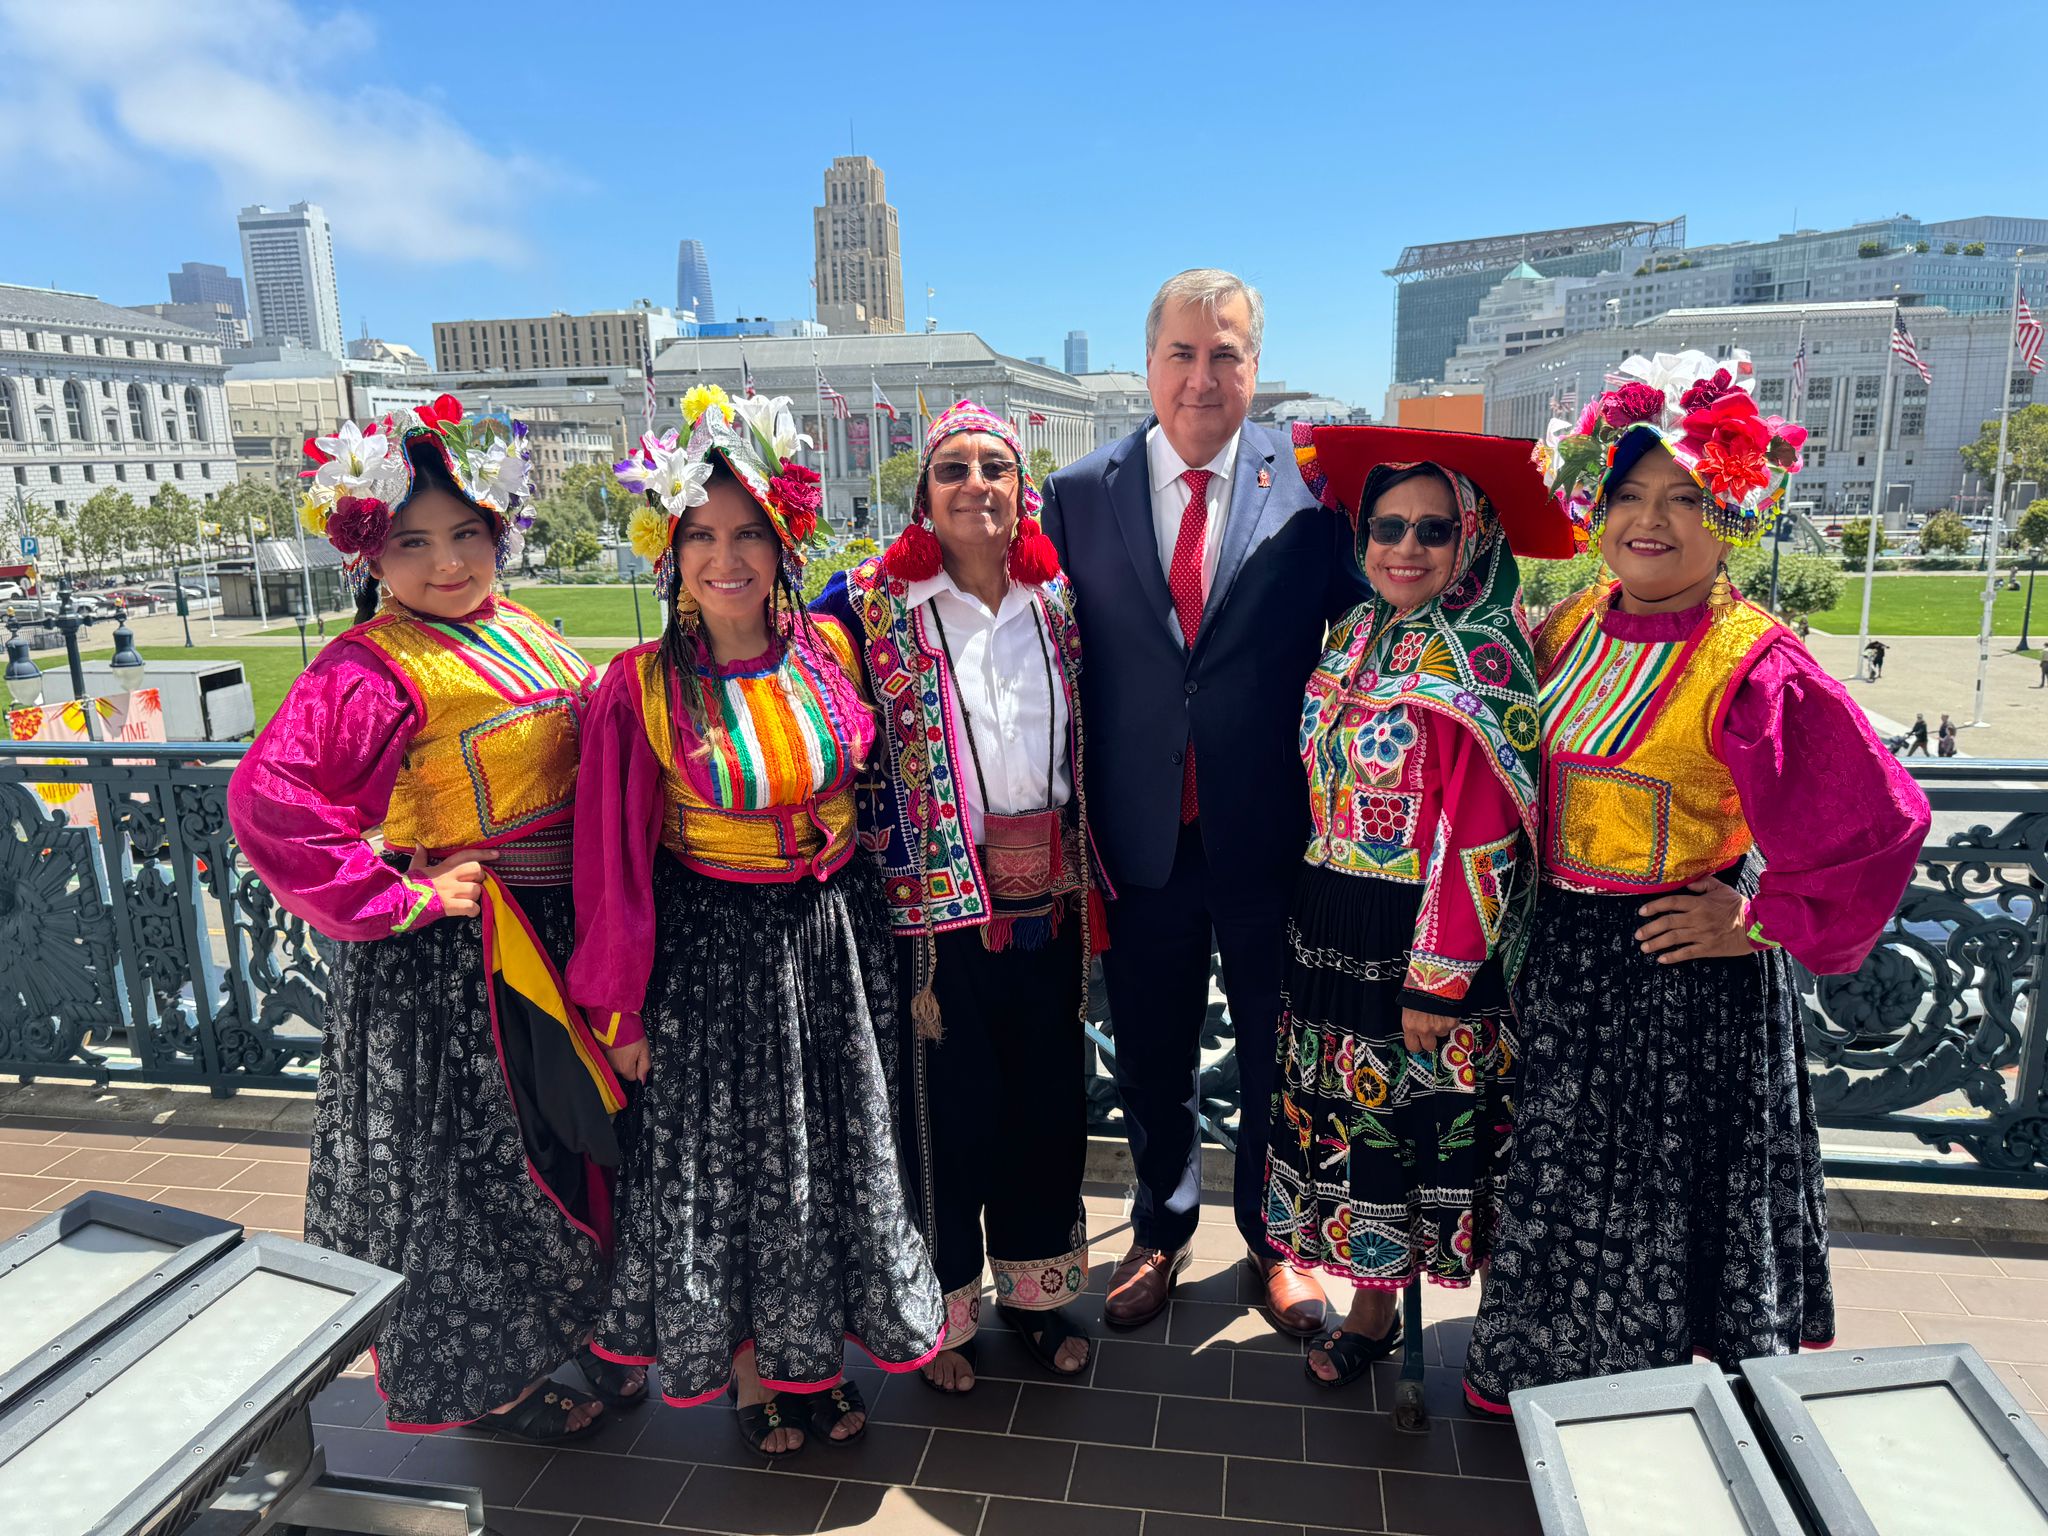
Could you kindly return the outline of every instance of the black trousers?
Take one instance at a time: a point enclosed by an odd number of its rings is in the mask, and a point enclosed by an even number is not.
[[[1276,1077],[1276,1038],[1285,961],[1285,923],[1293,883],[1252,881],[1209,865],[1197,822],[1183,827],[1170,877],[1162,888],[1122,887],[1109,907],[1110,946],[1104,960],[1115,1047],[1115,1075],[1137,1176],[1134,1227],[1139,1244],[1172,1251],[1192,1238],[1199,1216],[1200,1137],[1197,1118],[1200,1035],[1207,1009],[1212,946],[1221,959],[1223,987],[1235,1029],[1242,1101],[1237,1131],[1233,1200],[1236,1222],[1253,1252],[1266,1254],[1263,1200],[1267,1129]]]
[[[997,1303],[1026,1310],[1056,1309],[1086,1287],[1087,1245],[1081,1194],[1087,1142],[1081,922],[1070,916],[1057,936],[1039,949],[987,950],[978,927],[938,935],[934,988],[942,1013],[942,1039],[918,1043],[923,1071],[911,1074],[919,1105],[920,1208],[926,1206],[927,1240],[948,1307],[948,1343],[965,1342],[978,1322],[983,1261],[993,1270]],[[899,960],[908,975],[912,944],[898,939]]]

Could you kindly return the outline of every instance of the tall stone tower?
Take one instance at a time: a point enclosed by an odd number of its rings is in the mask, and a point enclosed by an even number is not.
[[[836,157],[824,176],[824,204],[814,209],[815,262],[819,320],[833,333],[903,334],[905,328],[897,211],[886,202],[883,171],[867,156]]]

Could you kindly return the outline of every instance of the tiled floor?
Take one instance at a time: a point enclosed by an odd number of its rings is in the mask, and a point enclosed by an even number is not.
[[[725,1407],[641,1409],[577,1448],[552,1451],[469,1431],[426,1437],[386,1432],[369,1378],[344,1376],[315,1408],[330,1464],[342,1470],[481,1486],[498,1536],[650,1536],[673,1529],[767,1536],[842,1530],[970,1536],[1277,1536],[1386,1531],[1422,1536],[1521,1536],[1537,1529],[1512,1430],[1466,1419],[1457,1409],[1457,1377],[1474,1297],[1431,1289],[1428,1392],[1439,1417],[1427,1438],[1396,1435],[1388,1415],[1395,1369],[1335,1393],[1305,1381],[1298,1344],[1274,1334],[1254,1307],[1226,1206],[1206,1209],[1192,1267],[1167,1315],[1133,1334],[1100,1328],[1101,1262],[1083,1314],[1098,1338],[1094,1363],[1076,1384],[1052,1381],[999,1329],[984,1334],[980,1385],[967,1397],[941,1398],[913,1376],[885,1377],[857,1356],[853,1372],[874,1408],[868,1436],[854,1449],[817,1443],[773,1466],[746,1450]],[[304,1140],[276,1132],[203,1132],[13,1116],[0,1119],[0,1238],[88,1188],[115,1188],[296,1236],[305,1182]],[[2048,1248],[1839,1234],[1833,1262],[1843,1345],[1968,1341],[1991,1361],[2025,1407],[2048,1430]],[[1126,1244],[1120,1191],[1098,1186],[1088,1194],[1098,1255],[1111,1260]]]

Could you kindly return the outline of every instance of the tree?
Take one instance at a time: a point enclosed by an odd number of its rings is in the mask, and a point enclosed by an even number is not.
[[[1986,246],[1984,242],[1979,241],[1965,244],[1962,249],[1962,255],[1980,258],[1986,254]]]
[[[801,595],[807,604],[815,600],[835,573],[851,568],[881,552],[875,541],[864,537],[854,537],[835,550],[813,556],[804,566]]]
[[[1592,584],[1599,570],[1600,560],[1597,550],[1589,549],[1569,560],[1527,560],[1518,562],[1524,603],[1532,612],[1532,616],[1539,617],[1564,599]]]
[[[593,530],[602,529],[616,537],[622,536],[633,511],[644,504],[644,497],[624,487],[609,465],[584,463],[571,465],[564,471],[557,497],[579,504],[589,512]]]
[[[918,455],[908,450],[902,450],[893,454],[880,465],[879,472],[879,492],[882,502],[907,516],[910,510],[919,476],[920,460]]]
[[[84,503],[76,514],[74,530],[76,552],[97,574],[114,562],[137,541],[140,528],[140,509],[126,492],[109,489],[98,492]]]
[[[2007,484],[2017,480],[2048,481],[2048,404],[2033,404],[2009,413]],[[1982,423],[1978,440],[1959,449],[1965,463],[1988,483],[1995,479],[1997,463],[1998,421],[1994,419]]]
[[[1850,518],[1844,525],[1841,540],[1841,550],[1843,558],[1860,564],[1867,559],[1871,524],[1867,517]],[[1883,554],[1890,545],[1884,530],[1880,527],[1877,531],[1877,553]]]
[[[2048,555],[2048,497],[2033,502],[2020,516],[2012,539],[2019,547],[2027,551],[2031,560],[2037,562]]]
[[[140,512],[141,541],[166,565],[174,563],[177,553],[195,538],[198,515],[198,504],[172,481],[161,484],[157,492]]]
[[[257,525],[269,529],[272,537],[295,529],[296,509],[283,490],[269,483],[255,480],[242,480],[221,493],[213,502],[210,520],[220,523],[224,542],[235,542],[267,535],[254,531]]]
[[[574,568],[595,558],[600,550],[598,517],[581,498],[568,495],[566,491],[538,502],[528,538],[536,545],[547,551],[546,562],[562,569]]]
[[[1777,613],[1788,619],[1831,610],[1839,601],[1845,579],[1838,563],[1816,555],[1786,550],[1779,556]],[[1771,592],[1772,551],[1768,541],[1759,547],[1735,549],[1728,558],[1729,578],[1745,597],[1761,605],[1768,604]]]
[[[1032,449],[1027,456],[1027,468],[1034,484],[1042,488],[1050,475],[1061,466],[1049,448],[1038,447]]]
[[[1922,552],[1928,554],[1952,553],[1961,554],[1968,551],[1973,537],[1969,526],[1958,513],[1952,510],[1943,510],[1929,517],[1920,530],[1920,541]]]

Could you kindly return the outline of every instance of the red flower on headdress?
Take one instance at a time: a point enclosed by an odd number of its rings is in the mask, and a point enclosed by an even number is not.
[[[1728,369],[1718,369],[1710,378],[1699,380],[1682,394],[1680,400],[1681,407],[1689,411],[1705,408],[1735,389]]]
[[[822,495],[818,488],[822,479],[818,473],[799,463],[786,460],[780,474],[770,479],[770,497],[779,508],[795,539],[801,543],[815,530],[818,514],[822,506]],[[804,531],[797,531],[800,522]]]
[[[1600,404],[1601,413],[1608,425],[1619,430],[1643,422],[1655,420],[1665,408],[1666,398],[1664,392],[1642,382],[1631,382],[1602,396]]]
[[[464,412],[458,399],[451,394],[445,393],[437,397],[430,405],[418,407],[418,413],[423,423],[431,429],[458,422]]]
[[[338,499],[328,519],[325,533],[331,545],[343,554],[359,554],[367,558],[375,558],[380,554],[390,529],[392,519],[389,506],[381,500],[343,495]]]
[[[1718,434],[1699,455],[1699,470],[1706,480],[1708,489],[1719,499],[1731,503],[1741,503],[1753,492],[1768,488],[1771,481],[1771,468],[1763,450],[1754,446],[1743,435]]]
[[[1702,407],[1689,411],[1682,421],[1685,446],[1695,453],[1700,453],[1709,442],[1741,443],[1760,455],[1769,447],[1771,434],[1751,397],[1741,390],[1729,390]]]

